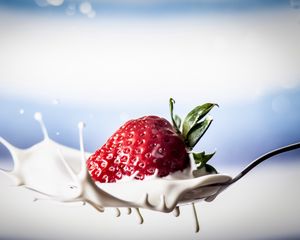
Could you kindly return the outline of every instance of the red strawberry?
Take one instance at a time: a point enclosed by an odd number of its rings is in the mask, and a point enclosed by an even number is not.
[[[189,159],[188,152],[199,140],[209,126],[212,120],[207,118],[203,121],[199,121],[213,108],[214,104],[205,104],[196,108],[187,115],[182,127],[183,132],[180,131],[181,120],[177,115],[173,116],[173,106],[174,100],[170,98],[171,116],[174,127],[165,119],[157,116],[148,116],[128,121],[115,132],[102,147],[89,157],[87,164],[90,174],[95,181],[104,182],[115,182],[125,176],[130,176],[137,173],[134,179],[143,180],[145,176],[153,175],[157,168],[159,177],[164,177],[176,171],[184,169],[189,166]],[[194,154],[196,164],[203,166],[210,166],[205,164],[212,155],[206,155],[203,153]]]

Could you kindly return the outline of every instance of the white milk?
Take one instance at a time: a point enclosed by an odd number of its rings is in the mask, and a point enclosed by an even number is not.
[[[50,139],[40,113],[36,113],[35,118],[40,124],[45,138],[40,142],[27,149],[20,149],[15,147],[2,138],[0,138],[0,142],[9,150],[12,156],[14,164],[13,170],[9,172],[0,170],[14,180],[16,185],[23,186],[42,195],[47,199],[65,203],[80,202],[89,204],[102,213],[106,207],[111,207],[116,208],[117,216],[121,216],[119,208],[128,208],[128,214],[132,213],[130,208],[134,208],[140,218],[140,223],[143,223],[143,218],[139,210],[141,208],[163,212],[169,212],[174,211],[175,216],[180,216],[180,211],[179,206],[185,204],[192,204],[195,218],[196,227],[196,231],[200,230],[195,208],[193,202],[201,199],[205,199],[217,193],[220,188],[219,186],[205,187],[206,185],[220,183],[224,183],[232,179],[230,176],[219,174],[207,175],[196,178],[192,176],[192,167],[175,173],[165,178],[160,178],[155,175],[142,181],[131,178],[120,181],[116,183],[104,183],[94,182],[91,178],[86,167],[86,155],[91,155],[84,152],[83,133],[84,124],[82,122],[78,124],[79,130],[79,138],[81,151],[64,146]]]

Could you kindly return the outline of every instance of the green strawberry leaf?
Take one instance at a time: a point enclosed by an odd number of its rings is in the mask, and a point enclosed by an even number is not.
[[[181,121],[180,117],[178,115],[174,114],[173,110],[175,102],[176,101],[172,98],[170,98],[169,103],[170,109],[171,119],[174,127],[178,133],[182,133],[180,131]]]
[[[200,168],[203,166],[214,156],[215,152],[211,153],[212,154],[207,154],[203,151],[204,152],[197,153],[193,153],[193,157],[196,164],[200,166],[196,167],[199,169]]]
[[[214,103],[208,103],[198,106],[188,113],[186,117],[183,122],[183,123],[178,115],[174,114],[174,108],[175,100],[170,97],[169,104],[172,123],[174,127],[178,134],[179,134],[183,137],[187,147],[191,150],[198,142],[205,133],[209,127],[213,120],[211,116],[209,116],[202,120],[210,111],[213,107],[218,105]],[[209,174],[213,174],[218,173],[216,169],[212,166],[206,163],[214,156],[215,152],[207,155],[204,151],[199,153],[192,153],[197,169],[193,171],[194,177],[198,177],[203,176]],[[182,134],[180,130],[182,126]]]
[[[216,169],[210,165],[209,164],[205,164],[205,165],[200,168],[201,167],[197,167],[197,169],[193,171],[193,176],[196,177],[200,177],[211,174],[216,174],[218,173]]]
[[[195,108],[190,112],[189,112],[184,120],[183,124],[183,128],[182,133],[184,138],[187,139],[187,135],[188,135],[192,128],[194,128],[197,123],[199,123],[199,122],[214,106],[218,106],[217,104],[213,103],[205,103],[205,104],[198,106]]]
[[[207,172],[211,174],[217,174],[218,173],[216,169],[212,166],[208,164],[205,164],[204,167]]]
[[[190,129],[185,139],[187,146],[191,149],[194,147],[205,133],[209,127],[213,120],[212,117],[208,116],[204,121],[197,123]]]

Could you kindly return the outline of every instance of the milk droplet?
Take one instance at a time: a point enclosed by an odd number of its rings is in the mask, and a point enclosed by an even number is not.
[[[78,128],[81,129],[82,129],[87,125],[83,122],[81,120],[78,124]]]
[[[139,224],[143,224],[144,220],[142,215],[139,209],[140,208],[135,208],[136,211],[139,218]]]
[[[193,201],[192,205],[195,221],[195,232],[199,232],[200,229],[199,222],[198,218],[197,213],[194,202]]]
[[[42,114],[40,112],[36,112],[34,115],[35,120],[39,122],[44,136],[44,138],[49,138],[48,135],[48,134],[47,130],[43,121]]]
[[[87,173],[86,160],[84,147],[83,132],[83,128],[85,127],[85,123],[81,121],[78,123],[79,135],[80,152],[81,154],[81,169],[78,175],[80,179],[86,179],[88,175]]]
[[[120,217],[121,216],[121,212],[119,208],[115,208],[116,212],[116,217]]]
[[[67,8],[65,12],[68,16],[70,16],[75,15],[76,11],[76,5],[74,3],[70,3]]]
[[[40,112],[36,112],[34,115],[35,120],[40,121],[42,120],[42,114]]]
[[[129,216],[132,212],[132,209],[131,208],[127,208],[127,213]]]
[[[59,6],[63,4],[64,2],[64,0],[47,0],[48,4],[54,6]]]
[[[19,112],[22,116],[24,113],[24,109],[20,109]]]
[[[177,217],[180,215],[180,210],[179,206],[176,206],[173,212],[174,216]]]
[[[92,10],[92,6],[90,2],[86,1],[85,1],[81,3],[79,7],[80,12],[85,15],[89,14]]]

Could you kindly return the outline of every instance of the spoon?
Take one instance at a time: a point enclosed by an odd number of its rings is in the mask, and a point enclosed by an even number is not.
[[[211,202],[212,201],[222,192],[231,185],[239,180],[252,170],[254,168],[261,163],[266,160],[276,155],[278,155],[282,153],[294,150],[300,148],[300,141],[296,143],[292,144],[273,150],[259,157],[253,161],[247,166],[238,174],[233,178],[229,181],[225,183],[217,183],[204,186],[202,187],[215,187],[217,186],[221,188],[215,193],[216,194],[210,196],[205,199],[205,201]]]

